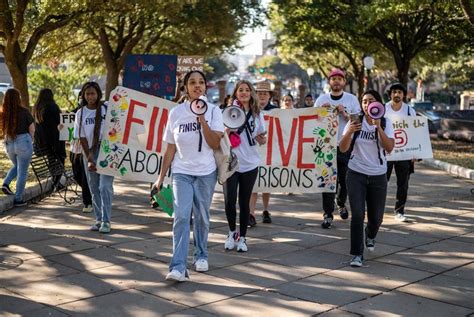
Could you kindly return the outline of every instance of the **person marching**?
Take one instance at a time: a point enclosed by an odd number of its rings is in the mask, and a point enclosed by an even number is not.
[[[191,211],[194,216],[193,226],[194,250],[194,263],[196,272],[203,272],[208,271],[208,252],[207,247],[210,222],[210,208],[217,178],[216,163],[212,151],[218,148],[224,132],[221,110],[217,106],[207,103],[207,111],[203,114],[197,115],[191,111],[190,103],[206,94],[207,83],[204,74],[199,71],[191,71],[185,75],[183,82],[186,100],[172,109],[170,112],[163,139],[167,144],[159,177],[154,186],[159,190],[170,167],[172,168],[172,180],[174,219],[173,226],[173,253],[166,279],[181,282],[189,280],[189,273],[187,269],[187,259],[189,244]]]
[[[111,230],[111,214],[113,195],[113,185],[114,177],[107,175],[97,173],[97,162],[102,134],[106,113],[106,106],[101,103],[102,92],[99,86],[96,82],[86,82],[81,89],[82,97],[80,102],[82,107],[76,113],[74,125],[74,138],[79,139],[82,148],[84,167],[89,188],[92,195],[92,204],[95,217],[95,222],[90,228],[91,231],[98,231],[101,233],[109,233]]]
[[[250,210],[250,199],[257,176],[260,163],[260,157],[257,148],[257,144],[262,145],[266,143],[264,118],[259,106],[256,92],[252,84],[246,80],[240,80],[236,85],[232,94],[233,99],[241,106],[245,113],[246,117],[246,121],[243,128],[239,129],[241,144],[233,148],[239,162],[239,168],[223,185],[225,205],[225,209],[230,231],[225,242],[225,250],[233,250],[236,246],[237,252],[247,252],[246,235]],[[240,218],[240,233],[236,232],[236,209],[237,197],[239,198]],[[230,133],[237,133],[234,130]]]
[[[362,95],[362,106],[364,115],[346,124],[340,143],[340,151],[350,155],[347,174],[347,187],[352,216],[351,221],[351,243],[350,254],[354,256],[350,262],[350,266],[359,267],[363,265],[364,237],[365,232],[365,246],[370,252],[375,250],[375,239],[383,219],[387,190],[387,164],[385,152],[391,152],[394,146],[394,132],[391,121],[385,118],[374,120],[369,116],[368,105],[376,101],[382,104],[382,99],[377,91],[369,90]],[[365,208],[367,207],[367,225],[364,232]]]
[[[409,184],[410,174],[414,172],[414,160],[403,160],[401,161],[389,161],[387,169],[387,179],[389,182],[393,168],[395,168],[397,183],[396,199],[394,212],[395,216],[395,220],[402,222],[408,221],[405,214],[405,206],[407,198]],[[385,116],[393,122],[407,116],[416,116],[416,113],[414,109],[404,102],[406,95],[406,88],[400,83],[395,83],[390,86],[389,93],[391,100],[385,106]]]
[[[256,84],[256,91],[258,99],[258,103],[261,110],[265,111],[269,111],[273,109],[277,109],[278,107],[270,103],[270,101],[272,98],[272,94],[271,83],[267,81],[263,81]],[[267,224],[272,223],[271,215],[269,209],[270,193],[262,193],[263,212],[262,213],[262,222]],[[255,210],[258,197],[258,193],[253,192],[250,201],[250,207],[249,226],[252,227],[256,225]]]
[[[340,216],[344,220],[348,218],[348,211],[345,205],[347,199],[346,176],[347,167],[349,159],[349,155],[340,151],[339,144],[342,137],[344,128],[348,121],[350,114],[360,113],[361,109],[357,97],[352,94],[343,91],[346,83],[345,78],[345,73],[339,69],[333,69],[329,74],[328,79],[331,90],[329,93],[321,94],[315,102],[315,107],[320,107],[335,108],[338,114],[338,119],[339,125],[337,133],[337,142],[338,146],[337,151],[337,194],[331,193],[322,193],[323,208],[324,214],[324,219],[321,226],[326,229],[330,228],[333,220],[333,214],[335,207],[335,198]]]
[[[6,152],[13,165],[8,172],[2,184],[2,190],[5,195],[14,195],[14,206],[23,206],[27,204],[24,200],[23,194],[28,176],[28,170],[30,162],[32,158],[33,150],[33,139],[35,131],[34,119],[27,108],[22,106],[22,102],[19,91],[15,88],[11,88],[6,91],[3,101],[2,111],[0,114],[0,133],[4,138]],[[15,193],[10,189],[9,184],[16,178],[17,180]]]

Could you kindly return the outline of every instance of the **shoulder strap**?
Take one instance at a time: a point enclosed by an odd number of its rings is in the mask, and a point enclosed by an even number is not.
[[[241,126],[237,131],[238,134],[241,134],[244,130],[245,129],[247,128],[248,124],[248,122],[250,118],[252,115],[252,111],[250,108],[249,111],[246,116],[246,120],[244,124],[244,125]]]

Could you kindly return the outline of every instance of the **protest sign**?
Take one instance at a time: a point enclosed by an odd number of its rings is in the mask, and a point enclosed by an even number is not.
[[[261,159],[261,165],[255,187],[256,192],[291,192],[295,193],[318,192],[332,192],[336,191],[337,168],[336,157],[337,153],[336,136],[338,123],[335,115],[324,108],[308,108],[304,109],[284,110],[277,109],[264,113],[268,141],[266,145],[257,146]],[[169,101],[122,87],[118,87],[111,92],[98,161],[98,173],[147,182],[155,182],[161,169],[166,144],[162,140],[169,112],[175,104]],[[170,181],[166,178],[165,183]]]
[[[74,124],[75,117],[75,113],[61,113],[60,115],[59,136],[59,140],[62,141],[66,141],[70,142],[73,138]]]
[[[204,57],[202,56],[178,56],[177,59],[177,72],[181,74],[184,74],[190,71],[197,70],[201,71],[202,73],[204,70]]]
[[[176,55],[128,55],[125,60],[124,71],[123,86],[129,88],[155,96],[165,97],[166,96],[174,96],[176,84],[176,75],[177,59]]]
[[[162,164],[163,156],[165,149],[162,139],[170,109],[176,104],[166,100],[120,86],[111,91],[103,133],[97,167],[99,173],[114,176],[121,176],[131,180],[135,180],[147,182],[155,182],[159,174]]]
[[[429,134],[427,118],[419,116],[406,116],[404,117],[392,117],[392,122],[394,130],[395,144],[394,148],[391,153],[387,155],[387,161],[393,161],[408,160],[415,159],[432,158],[433,156]]]
[[[286,192],[299,193],[322,192],[335,192],[336,188],[337,170],[336,156],[337,152],[336,138],[338,123],[335,115],[324,108],[308,108],[291,110],[275,109],[264,114],[267,131],[267,144],[258,148],[261,159],[261,165],[254,189],[257,192]]]

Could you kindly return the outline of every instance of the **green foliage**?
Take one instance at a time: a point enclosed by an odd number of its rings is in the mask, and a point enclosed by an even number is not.
[[[255,71],[267,78],[273,80],[285,80],[296,77],[302,78],[306,78],[306,72],[302,69],[297,64],[293,63],[284,63],[281,58],[277,57],[278,56],[265,55],[256,60],[255,65],[252,65]]]
[[[29,73],[30,83],[29,88],[32,102],[35,102],[39,92],[43,88],[50,88],[53,92],[57,103],[62,110],[66,111],[74,109],[77,105],[77,97],[74,93],[73,89],[81,86],[88,78],[84,71],[80,71],[72,67],[67,67],[61,66],[54,70],[48,67],[42,67],[30,70]]]
[[[230,63],[226,60],[221,57],[210,57],[212,58],[207,58],[205,61],[207,65],[206,70],[206,78],[209,80],[215,80],[220,78],[227,74],[234,73],[237,69],[237,68],[234,64]]]

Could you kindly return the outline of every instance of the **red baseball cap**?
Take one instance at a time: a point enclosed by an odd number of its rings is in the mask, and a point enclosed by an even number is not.
[[[334,76],[340,76],[345,79],[345,75],[344,71],[343,71],[340,69],[334,68],[334,70],[333,68],[329,74],[328,79],[329,79]]]

